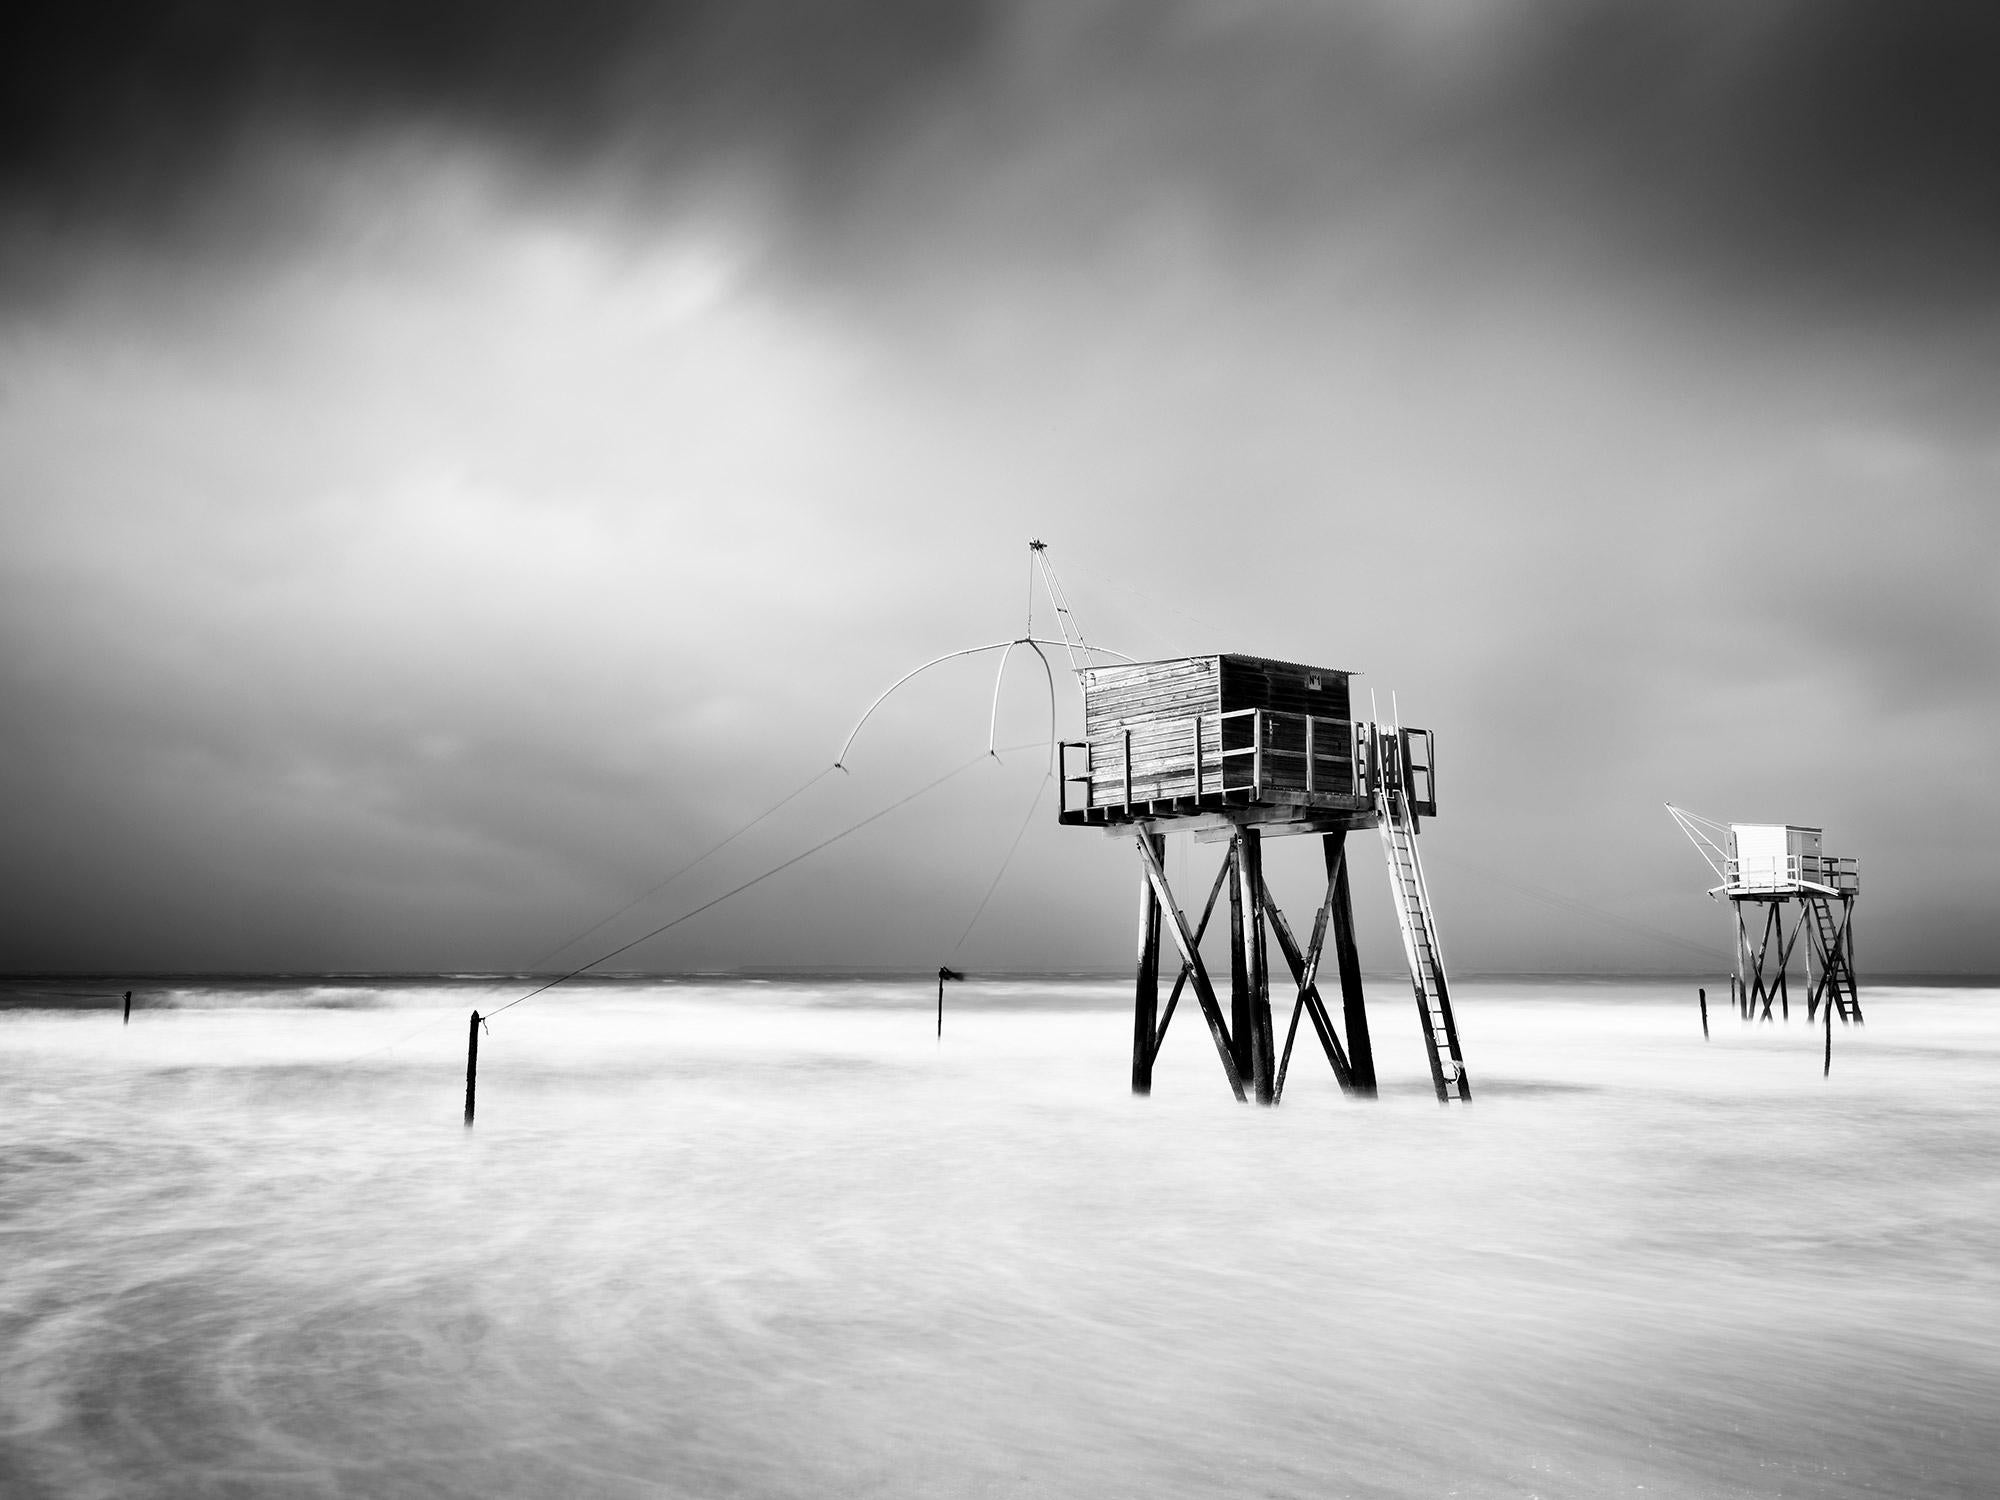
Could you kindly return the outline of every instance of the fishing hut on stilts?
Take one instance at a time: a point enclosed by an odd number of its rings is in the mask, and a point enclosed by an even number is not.
[[[1854,962],[1853,913],[1859,887],[1857,861],[1825,853],[1821,829],[1791,825],[1720,823],[1669,804],[1667,809],[1722,881],[1707,894],[1728,902],[1733,916],[1735,957],[1732,991],[1742,1018],[1771,1020],[1774,1003],[1781,1018],[1789,1015],[1789,971],[1803,936],[1807,975],[1807,1020],[1813,1021],[1821,1004],[1828,1006],[1827,1021],[1862,1022]]]
[[[1192,989],[1236,1098],[1272,1105],[1281,1100],[1301,1016],[1308,1018],[1341,1089],[1372,1097],[1377,1085],[1350,901],[1350,834],[1377,832],[1384,853],[1435,1090],[1440,1101],[1469,1100],[1470,1092],[1417,842],[1422,820],[1436,815],[1432,732],[1351,717],[1349,673],[1236,653],[1082,668],[1085,738],[1061,743],[1060,822],[1135,840],[1141,873],[1132,1063],[1133,1092],[1150,1093],[1154,1059],[1185,989]],[[1265,838],[1312,834],[1322,841],[1326,887],[1304,943],[1273,898],[1263,875]],[[1226,856],[1194,924],[1167,880],[1166,839],[1182,832],[1201,842],[1228,842]],[[1230,971],[1227,1014],[1204,962],[1200,944],[1226,889]],[[1283,1054],[1275,1054],[1267,934],[1282,957],[1294,996]],[[1341,993],[1338,1022],[1320,992],[1321,960],[1330,939]],[[1164,1012],[1159,1002],[1163,930],[1180,959]]]

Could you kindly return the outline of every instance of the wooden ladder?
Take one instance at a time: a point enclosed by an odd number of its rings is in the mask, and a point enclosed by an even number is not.
[[[1839,1017],[1845,1024],[1861,1021],[1857,989],[1846,951],[1845,936],[1845,920],[1836,921],[1831,910],[1831,899],[1809,897],[1806,903],[1812,914],[1822,967],[1819,985],[1827,1003],[1834,1006]],[[1847,913],[1843,902],[1843,919]]]
[[[1437,948],[1432,910],[1415,842],[1415,823],[1402,788],[1378,791],[1379,823],[1405,950],[1424,1033],[1434,1085],[1440,1102],[1470,1100],[1470,1087],[1453,1018],[1446,975]]]

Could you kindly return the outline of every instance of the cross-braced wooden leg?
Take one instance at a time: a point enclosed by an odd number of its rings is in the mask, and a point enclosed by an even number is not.
[[[1226,857],[1213,882],[1199,921],[1193,932],[1193,940],[1198,945],[1203,939],[1224,883],[1230,879],[1233,871],[1233,862]],[[1153,1046],[1153,1054],[1155,1059],[1174,1015],[1178,1001],[1192,972],[1190,966],[1183,961],[1159,1023]]]
[[[1141,836],[1138,845],[1168,925],[1168,930],[1181,954],[1224,1067],[1225,1075],[1236,1098],[1240,1101],[1246,1100],[1243,1078],[1236,1066],[1230,1036],[1199,951],[1199,946],[1173,896],[1158,854],[1148,839]]]
[[[1297,993],[1275,1087],[1275,1099],[1281,1099],[1301,1012],[1310,1016],[1340,1088],[1347,1093],[1356,1091],[1351,1066],[1327,1015],[1316,982],[1333,890],[1331,884],[1317,916],[1310,948],[1302,953],[1281,911],[1265,886],[1263,890],[1264,906],[1275,938],[1292,974]]]

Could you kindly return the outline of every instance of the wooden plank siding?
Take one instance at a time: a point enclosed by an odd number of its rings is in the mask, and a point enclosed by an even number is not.
[[[1096,744],[1104,735],[1142,721],[1189,719],[1198,714],[1216,714],[1221,710],[1219,657],[1199,657],[1086,669],[1084,676],[1085,737]]]
[[[1091,804],[1097,806],[1122,805],[1127,794],[1126,736],[1130,736],[1130,795],[1135,802],[1194,795],[1196,788],[1196,717],[1201,716],[1202,791],[1250,787],[1256,772],[1254,716],[1221,717],[1247,709],[1273,710],[1264,720],[1263,786],[1301,791],[1307,786],[1305,715],[1313,716],[1314,791],[1341,797],[1352,793],[1349,674],[1345,672],[1241,655],[1217,655],[1094,668],[1084,673],[1085,735],[1091,746]]]

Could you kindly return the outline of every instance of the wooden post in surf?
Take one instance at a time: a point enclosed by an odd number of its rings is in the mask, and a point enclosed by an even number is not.
[[[1706,1004],[1705,988],[1699,988],[1698,993],[1703,1034],[1706,1040],[1709,1035],[1708,1016]]]
[[[123,1024],[129,1025],[131,1010],[131,1002],[132,992],[128,989],[124,994],[123,1017]]]
[[[963,980],[965,975],[946,966],[941,966],[938,971],[937,1020],[937,1035],[941,1041],[942,1027],[944,988],[946,982]]]
[[[470,1129],[474,1122],[479,1029],[481,1025],[480,1013],[475,1009],[470,1016],[464,1116],[464,1125]]]

